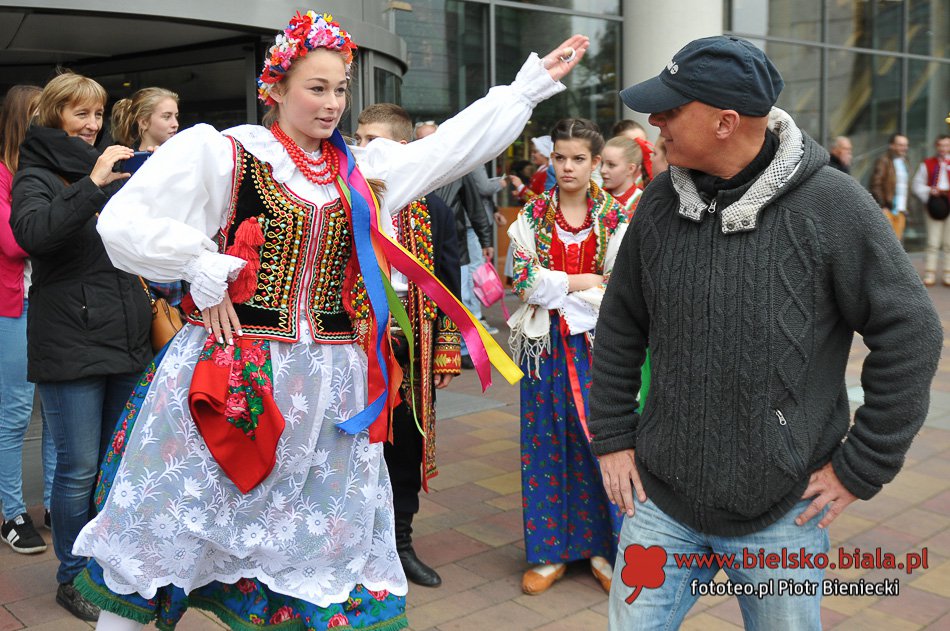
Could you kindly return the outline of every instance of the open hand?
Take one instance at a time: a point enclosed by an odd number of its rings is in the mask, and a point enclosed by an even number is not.
[[[215,306],[202,310],[202,320],[206,330],[210,334],[222,345],[226,341],[228,345],[233,345],[233,334],[235,333],[239,336],[243,335],[239,321],[234,309],[229,294],[225,292],[224,300]]]
[[[558,81],[565,76],[580,62],[590,45],[590,41],[588,37],[583,35],[575,34],[566,40],[543,58],[544,66],[554,81]],[[573,49],[574,53],[573,58],[568,61],[564,60],[570,57],[570,51],[565,51],[565,49]]]

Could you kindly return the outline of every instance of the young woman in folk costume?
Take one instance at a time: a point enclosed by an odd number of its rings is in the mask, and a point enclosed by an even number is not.
[[[628,219],[632,218],[643,189],[652,178],[651,147],[648,142],[639,138],[635,141],[623,136],[617,136],[607,141],[603,151],[603,160],[601,168],[604,189],[609,193],[623,206]]]
[[[524,303],[509,321],[511,349],[526,375],[521,382],[521,430],[524,525],[527,561],[535,566],[524,574],[522,588],[529,595],[543,592],[565,573],[566,562],[589,558],[594,575],[608,592],[616,552],[621,515],[604,494],[597,462],[590,449],[586,426],[587,396],[590,386],[591,342],[602,296],[620,243],[627,227],[627,216],[619,203],[590,180],[601,158],[604,141],[595,124],[583,119],[562,119],[551,132],[554,143],[552,158],[558,185],[527,204],[508,232],[514,246],[514,286]]]
[[[84,593],[103,608],[99,629],[132,628],[156,619],[161,628],[173,628],[188,605],[211,610],[234,629],[286,624],[291,628],[397,629],[405,627],[406,581],[396,552],[390,486],[381,448],[401,376],[391,356],[385,282],[390,262],[437,298],[476,350],[477,369],[488,375],[487,356],[505,369],[502,352],[478,343],[488,337],[420,266],[384,233],[389,207],[398,207],[488,161],[519,134],[537,102],[564,89],[559,82],[589,47],[587,38],[575,35],[542,60],[532,54],[512,85],[498,87],[422,141],[404,145],[376,142],[353,156],[336,127],[345,108],[353,43],[330,15],[297,15],[272,47],[260,82],[262,99],[271,105],[270,127],[242,126],[220,133],[203,124],[175,135],[141,169],[100,216],[99,229],[115,264],[161,282],[184,278],[191,283],[190,323],[171,341],[143,399],[129,415],[140,420],[121,439],[124,452],[99,515],[80,533],[75,551],[95,558],[80,582]],[[366,182],[371,176],[386,186],[381,209]],[[445,151],[465,158],[446,169]]]

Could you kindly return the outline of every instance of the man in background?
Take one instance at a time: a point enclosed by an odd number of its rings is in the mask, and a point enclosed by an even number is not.
[[[829,164],[834,168],[839,170],[845,173],[850,174],[853,155],[853,149],[852,144],[849,138],[845,136],[839,136],[834,139],[831,147]]]
[[[906,223],[908,194],[910,178],[906,158],[909,146],[907,137],[898,133],[890,135],[887,151],[876,160],[869,187],[872,195],[891,225],[899,241],[902,241]]]

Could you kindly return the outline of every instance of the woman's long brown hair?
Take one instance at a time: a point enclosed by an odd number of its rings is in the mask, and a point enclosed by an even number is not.
[[[36,106],[41,90],[38,86],[22,85],[16,85],[9,90],[4,100],[2,114],[0,114],[0,160],[11,173],[15,173],[18,166],[19,148],[24,139],[32,117],[35,112]]]

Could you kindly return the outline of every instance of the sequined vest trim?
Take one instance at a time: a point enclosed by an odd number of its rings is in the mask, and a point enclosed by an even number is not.
[[[233,305],[245,335],[280,341],[299,341],[299,313],[305,308],[313,341],[320,343],[353,343],[358,337],[350,315],[359,299],[348,289],[362,284],[362,278],[355,278],[350,261],[352,250],[352,233],[345,206],[339,198],[321,207],[299,197],[273,178],[271,166],[244,149],[240,142],[231,138],[234,148],[235,167],[227,226],[217,238],[220,253],[233,243],[237,229],[243,221],[253,217],[259,222],[264,236],[256,291],[249,300]],[[188,314],[192,322],[201,324],[200,312]],[[364,311],[357,304],[356,312]]]

